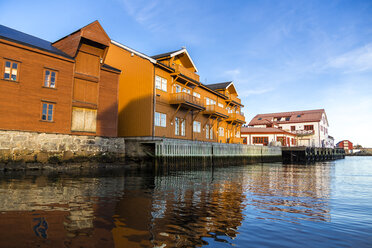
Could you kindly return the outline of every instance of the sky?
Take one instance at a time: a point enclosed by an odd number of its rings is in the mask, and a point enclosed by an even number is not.
[[[270,113],[325,108],[328,119],[330,135],[334,137],[336,142],[346,139],[366,147],[372,147],[372,1],[322,1],[283,0],[279,1],[245,1],[231,0],[227,1],[195,0],[184,1],[166,0],[139,0],[73,1],[69,0],[59,1],[8,1],[0,0],[0,24],[7,26],[52,42],[57,40],[95,20],[100,22],[110,38],[145,54],[153,55],[179,49],[185,45],[197,68],[201,81],[207,84],[233,80],[243,104],[247,123],[258,113]]]

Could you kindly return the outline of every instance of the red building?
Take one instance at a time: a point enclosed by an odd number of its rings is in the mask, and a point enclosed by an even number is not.
[[[0,28],[0,130],[10,130],[68,134],[76,134],[117,137],[118,85],[120,71],[105,64],[105,58],[111,41],[99,23],[96,21],[53,43],[41,39],[1,25]]]
[[[344,149],[346,153],[348,153],[352,152],[353,148],[353,143],[348,140],[343,140],[339,142],[335,145],[339,148],[343,148]]]

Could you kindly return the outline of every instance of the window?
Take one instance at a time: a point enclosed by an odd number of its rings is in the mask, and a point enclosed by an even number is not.
[[[210,130],[209,132],[210,128],[208,124],[206,126],[205,132],[206,130],[206,139],[209,139],[209,134]]]
[[[176,93],[177,93],[181,92],[181,88],[182,89],[180,85],[176,85]]]
[[[253,137],[253,144],[268,144],[268,137]]]
[[[155,85],[156,89],[159,89],[166,92],[167,90],[167,80],[159,76],[156,76],[155,79]]]
[[[15,62],[7,61],[5,61],[4,75],[4,79],[6,80],[17,81],[18,73],[19,63]]]
[[[209,132],[209,138],[212,139],[213,139],[213,126],[211,126]]]
[[[218,106],[222,108],[225,106],[221,103],[218,103]]]
[[[47,121],[51,122],[53,121],[54,113],[54,104],[50,103],[42,102],[42,114],[41,118],[43,121]]]
[[[285,121],[289,121],[290,119],[290,117],[285,117]]]
[[[297,118],[301,117],[300,113],[298,116],[297,114]]]
[[[185,136],[185,119],[183,119],[176,117],[175,120],[175,135],[178,135]]]
[[[72,125],[71,130],[73,131],[92,132],[96,132],[96,128],[97,110],[93,109],[81,108],[73,107],[72,112]]]
[[[262,120],[261,116],[260,118],[259,116],[258,120]]]
[[[185,119],[181,119],[181,136],[185,136]]]
[[[199,133],[201,132],[201,123],[197,121],[194,121],[193,124],[193,131]]]
[[[296,126],[291,126],[291,131],[295,131],[296,130]]]
[[[220,137],[224,136],[224,128],[223,127],[219,127],[219,136],[222,136]]]
[[[191,93],[190,89],[184,88],[183,87],[182,92],[184,92],[190,94],[191,94]]]
[[[195,92],[193,92],[193,96],[194,96],[200,99],[201,95],[199,93]]]
[[[207,97],[205,98],[206,100],[206,105],[216,105],[216,101],[213,100]]]
[[[155,112],[155,126],[166,127],[166,114]]]
[[[314,129],[313,125],[304,125],[304,130],[314,130]]]
[[[45,70],[44,85],[44,87],[55,88],[56,80],[56,72],[54,71],[49,70]]]

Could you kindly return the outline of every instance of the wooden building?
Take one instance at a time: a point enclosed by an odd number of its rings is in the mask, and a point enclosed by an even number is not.
[[[300,146],[325,147],[329,148],[333,148],[333,138],[329,135],[328,128],[329,130],[329,125],[326,113],[324,109],[318,109],[314,110],[310,110],[286,112],[262,114],[258,114],[250,121],[248,125],[252,127],[259,128],[278,128],[296,135],[299,147]]]
[[[353,151],[353,143],[351,141],[347,140],[343,140],[339,142],[335,145],[337,146],[335,147],[342,148],[344,149],[346,153],[352,153]]]
[[[111,41],[106,60],[109,64],[123,71],[119,81],[119,136],[128,137],[161,137],[188,140],[228,143],[242,143],[240,136],[240,126],[245,123],[245,119],[241,111],[242,105],[233,82],[206,85],[200,82],[198,71],[186,48],[150,57],[115,41]]]
[[[279,143],[279,145],[287,147],[297,146],[297,141],[296,134],[277,128],[263,128],[245,127],[241,127],[241,135],[244,144],[253,145],[261,145],[266,146],[271,144],[272,145]]]
[[[4,26],[0,25],[0,64],[1,68],[0,87],[0,129],[5,130],[33,131],[37,132],[92,135],[113,137],[117,135],[118,83],[120,71],[104,63],[111,41],[99,23],[96,21],[53,43],[41,39]]]

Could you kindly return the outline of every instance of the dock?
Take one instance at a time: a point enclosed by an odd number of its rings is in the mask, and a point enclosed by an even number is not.
[[[341,159],[345,158],[345,150],[341,148],[328,148],[306,147],[282,147],[282,157],[284,163],[306,163],[310,162],[323,161]]]

